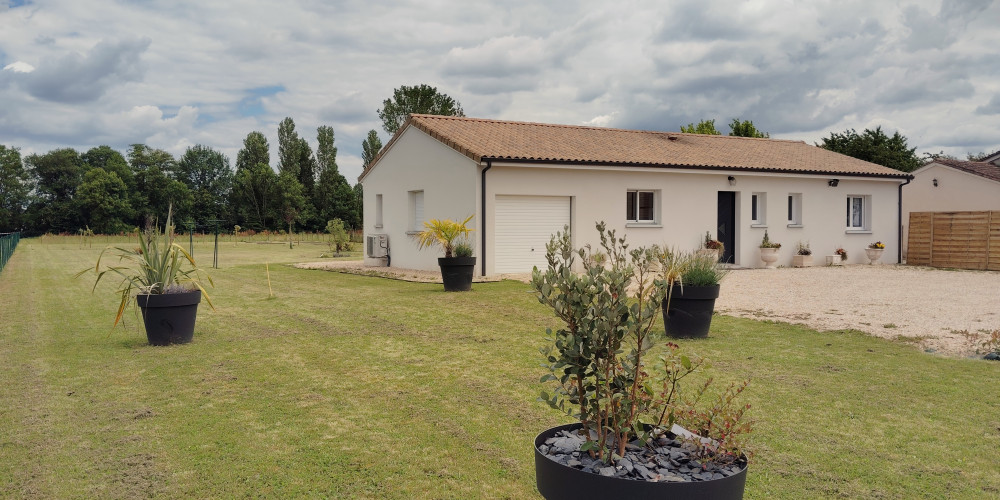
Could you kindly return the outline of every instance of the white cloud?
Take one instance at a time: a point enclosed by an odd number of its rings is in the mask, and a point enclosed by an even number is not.
[[[67,146],[83,149],[104,143],[123,150],[135,141],[181,154],[188,145],[206,144],[234,158],[246,134],[256,129],[267,134],[276,159],[276,124],[287,115],[295,119],[300,134],[315,145],[315,128],[325,124],[335,127],[341,172],[353,180],[360,171],[360,145],[369,129],[381,130],[375,111],[396,86],[427,83],[459,100],[469,116],[668,130],[709,117],[723,124],[735,117],[750,119],[773,136],[814,141],[832,132],[878,124],[898,129],[922,150],[944,151],[963,157],[966,152],[1000,148],[993,122],[1000,109],[997,87],[1000,3],[981,0],[939,2],[935,0],[808,2],[730,0],[708,3],[695,0],[558,3],[513,1],[500,3],[319,1],[147,2],[39,0],[0,12],[0,139],[27,152]],[[261,88],[281,88],[280,92],[246,98]]]

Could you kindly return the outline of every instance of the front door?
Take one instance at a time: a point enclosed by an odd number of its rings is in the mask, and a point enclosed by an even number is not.
[[[735,208],[735,197],[736,193],[731,191],[718,191],[718,214],[717,239],[722,242],[724,247],[721,262],[728,263],[733,263],[734,259],[736,223]]]

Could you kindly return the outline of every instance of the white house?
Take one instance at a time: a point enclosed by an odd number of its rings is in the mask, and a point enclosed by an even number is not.
[[[412,236],[428,218],[461,220],[471,215],[478,274],[526,272],[545,265],[545,246],[552,234],[569,225],[575,246],[598,245],[595,221],[604,221],[634,246],[657,244],[692,250],[699,247],[707,231],[725,243],[726,260],[742,267],[762,267],[758,248],[766,229],[772,241],[782,243],[778,265],[789,265],[799,242],[809,243],[819,264],[839,246],[847,249],[850,263],[864,263],[864,247],[879,239],[889,248],[882,262],[895,262],[899,256],[901,186],[910,175],[796,141],[544,124],[428,115],[412,115],[358,179],[364,186],[364,235],[383,237],[388,244],[388,259],[366,256],[365,264],[433,270],[439,253],[419,250]]]
[[[905,185],[903,201],[904,246],[908,236],[909,216],[910,212],[977,211],[1000,211],[1000,150],[983,161],[977,162],[943,159],[937,159],[914,171],[912,183]]]

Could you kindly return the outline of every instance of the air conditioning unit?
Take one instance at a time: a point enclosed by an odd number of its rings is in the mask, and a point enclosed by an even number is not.
[[[386,234],[373,234],[371,235],[367,235],[366,242],[367,256],[375,258],[384,257],[388,256],[388,239]]]

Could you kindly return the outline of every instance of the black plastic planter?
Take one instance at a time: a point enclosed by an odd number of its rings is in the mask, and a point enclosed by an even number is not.
[[[138,305],[142,314],[149,344],[156,346],[187,343],[192,342],[198,305],[201,298],[201,290],[196,290],[189,292],[162,294],[140,295],[136,296]]]
[[[674,285],[669,307],[664,300],[663,319],[667,335],[677,338],[706,337],[710,328],[715,302],[719,295],[720,286],[716,284],[707,286],[684,286]]]
[[[445,291],[467,291],[471,290],[476,261],[476,257],[451,257],[449,258],[439,258],[438,260],[441,271]]]
[[[683,500],[688,499],[717,500],[739,500],[743,498],[747,468],[732,476],[720,479],[697,482],[653,482],[603,476],[569,467],[548,458],[539,450],[539,446],[559,431],[579,429],[582,424],[574,423],[548,429],[537,436],[534,441],[535,451],[536,486],[540,494],[547,500],[628,499],[636,500],[653,499]]]

